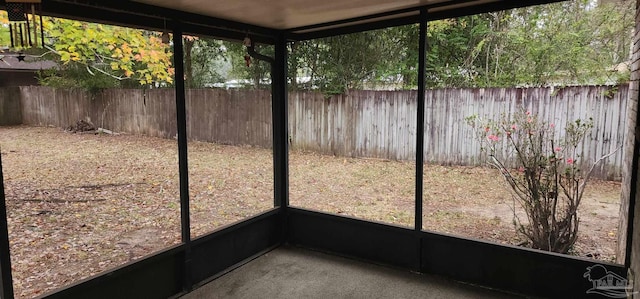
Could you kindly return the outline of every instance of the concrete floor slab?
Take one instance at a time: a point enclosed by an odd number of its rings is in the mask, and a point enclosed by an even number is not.
[[[403,270],[376,265],[304,249],[281,246],[191,292],[180,298],[185,299],[242,298],[332,298],[427,298],[452,298],[461,299],[474,298],[509,299],[522,297],[447,280],[437,276],[418,274]]]

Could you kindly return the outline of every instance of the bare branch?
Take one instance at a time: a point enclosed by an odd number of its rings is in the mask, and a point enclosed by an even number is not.
[[[613,155],[619,150],[623,147],[622,146],[618,146],[620,147],[617,147],[611,152],[601,157],[593,163],[583,181],[579,186],[578,189],[578,194],[577,203],[578,205],[582,197],[587,183],[590,179],[593,172],[596,166],[603,160]]]

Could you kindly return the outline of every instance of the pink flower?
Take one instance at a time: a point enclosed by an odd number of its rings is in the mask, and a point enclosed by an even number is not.
[[[557,153],[558,152],[562,151],[562,148],[561,147],[557,147],[554,149]]]
[[[574,159],[570,158],[569,158],[565,161],[567,161],[567,164],[572,164],[576,161]]]
[[[528,117],[527,120],[528,123],[531,123],[532,122],[532,118],[530,117]]]
[[[517,125],[515,124],[514,123],[511,127],[512,130],[516,130],[517,129]]]
[[[552,122],[550,125],[551,128],[554,128],[555,126],[554,122],[553,124]]]
[[[494,142],[499,140],[499,137],[495,135],[492,134],[492,135],[487,136],[488,139],[492,141],[494,141]]]
[[[488,128],[487,126],[485,129],[485,132],[489,132],[490,130],[489,126]]]
[[[531,113],[532,112],[528,111],[527,110],[526,115],[530,115]]]

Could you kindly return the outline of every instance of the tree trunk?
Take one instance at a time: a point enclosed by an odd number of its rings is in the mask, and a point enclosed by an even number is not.
[[[186,88],[194,88],[193,78],[192,63],[191,55],[194,43],[195,43],[195,39],[191,38],[183,38],[184,50],[184,64],[185,84]]]

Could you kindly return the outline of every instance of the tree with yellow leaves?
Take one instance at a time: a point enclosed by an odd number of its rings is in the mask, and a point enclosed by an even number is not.
[[[44,28],[47,47],[59,61],[63,75],[46,74],[43,79],[44,84],[55,82],[67,82],[70,80],[51,80],[51,76],[65,76],[72,81],[84,80],[91,83],[86,86],[90,89],[94,88],[123,86],[132,87],[137,85],[148,86],[162,86],[173,83],[174,70],[172,66],[172,54],[169,45],[163,43],[159,33],[129,28],[54,18],[47,18],[44,23]]]

